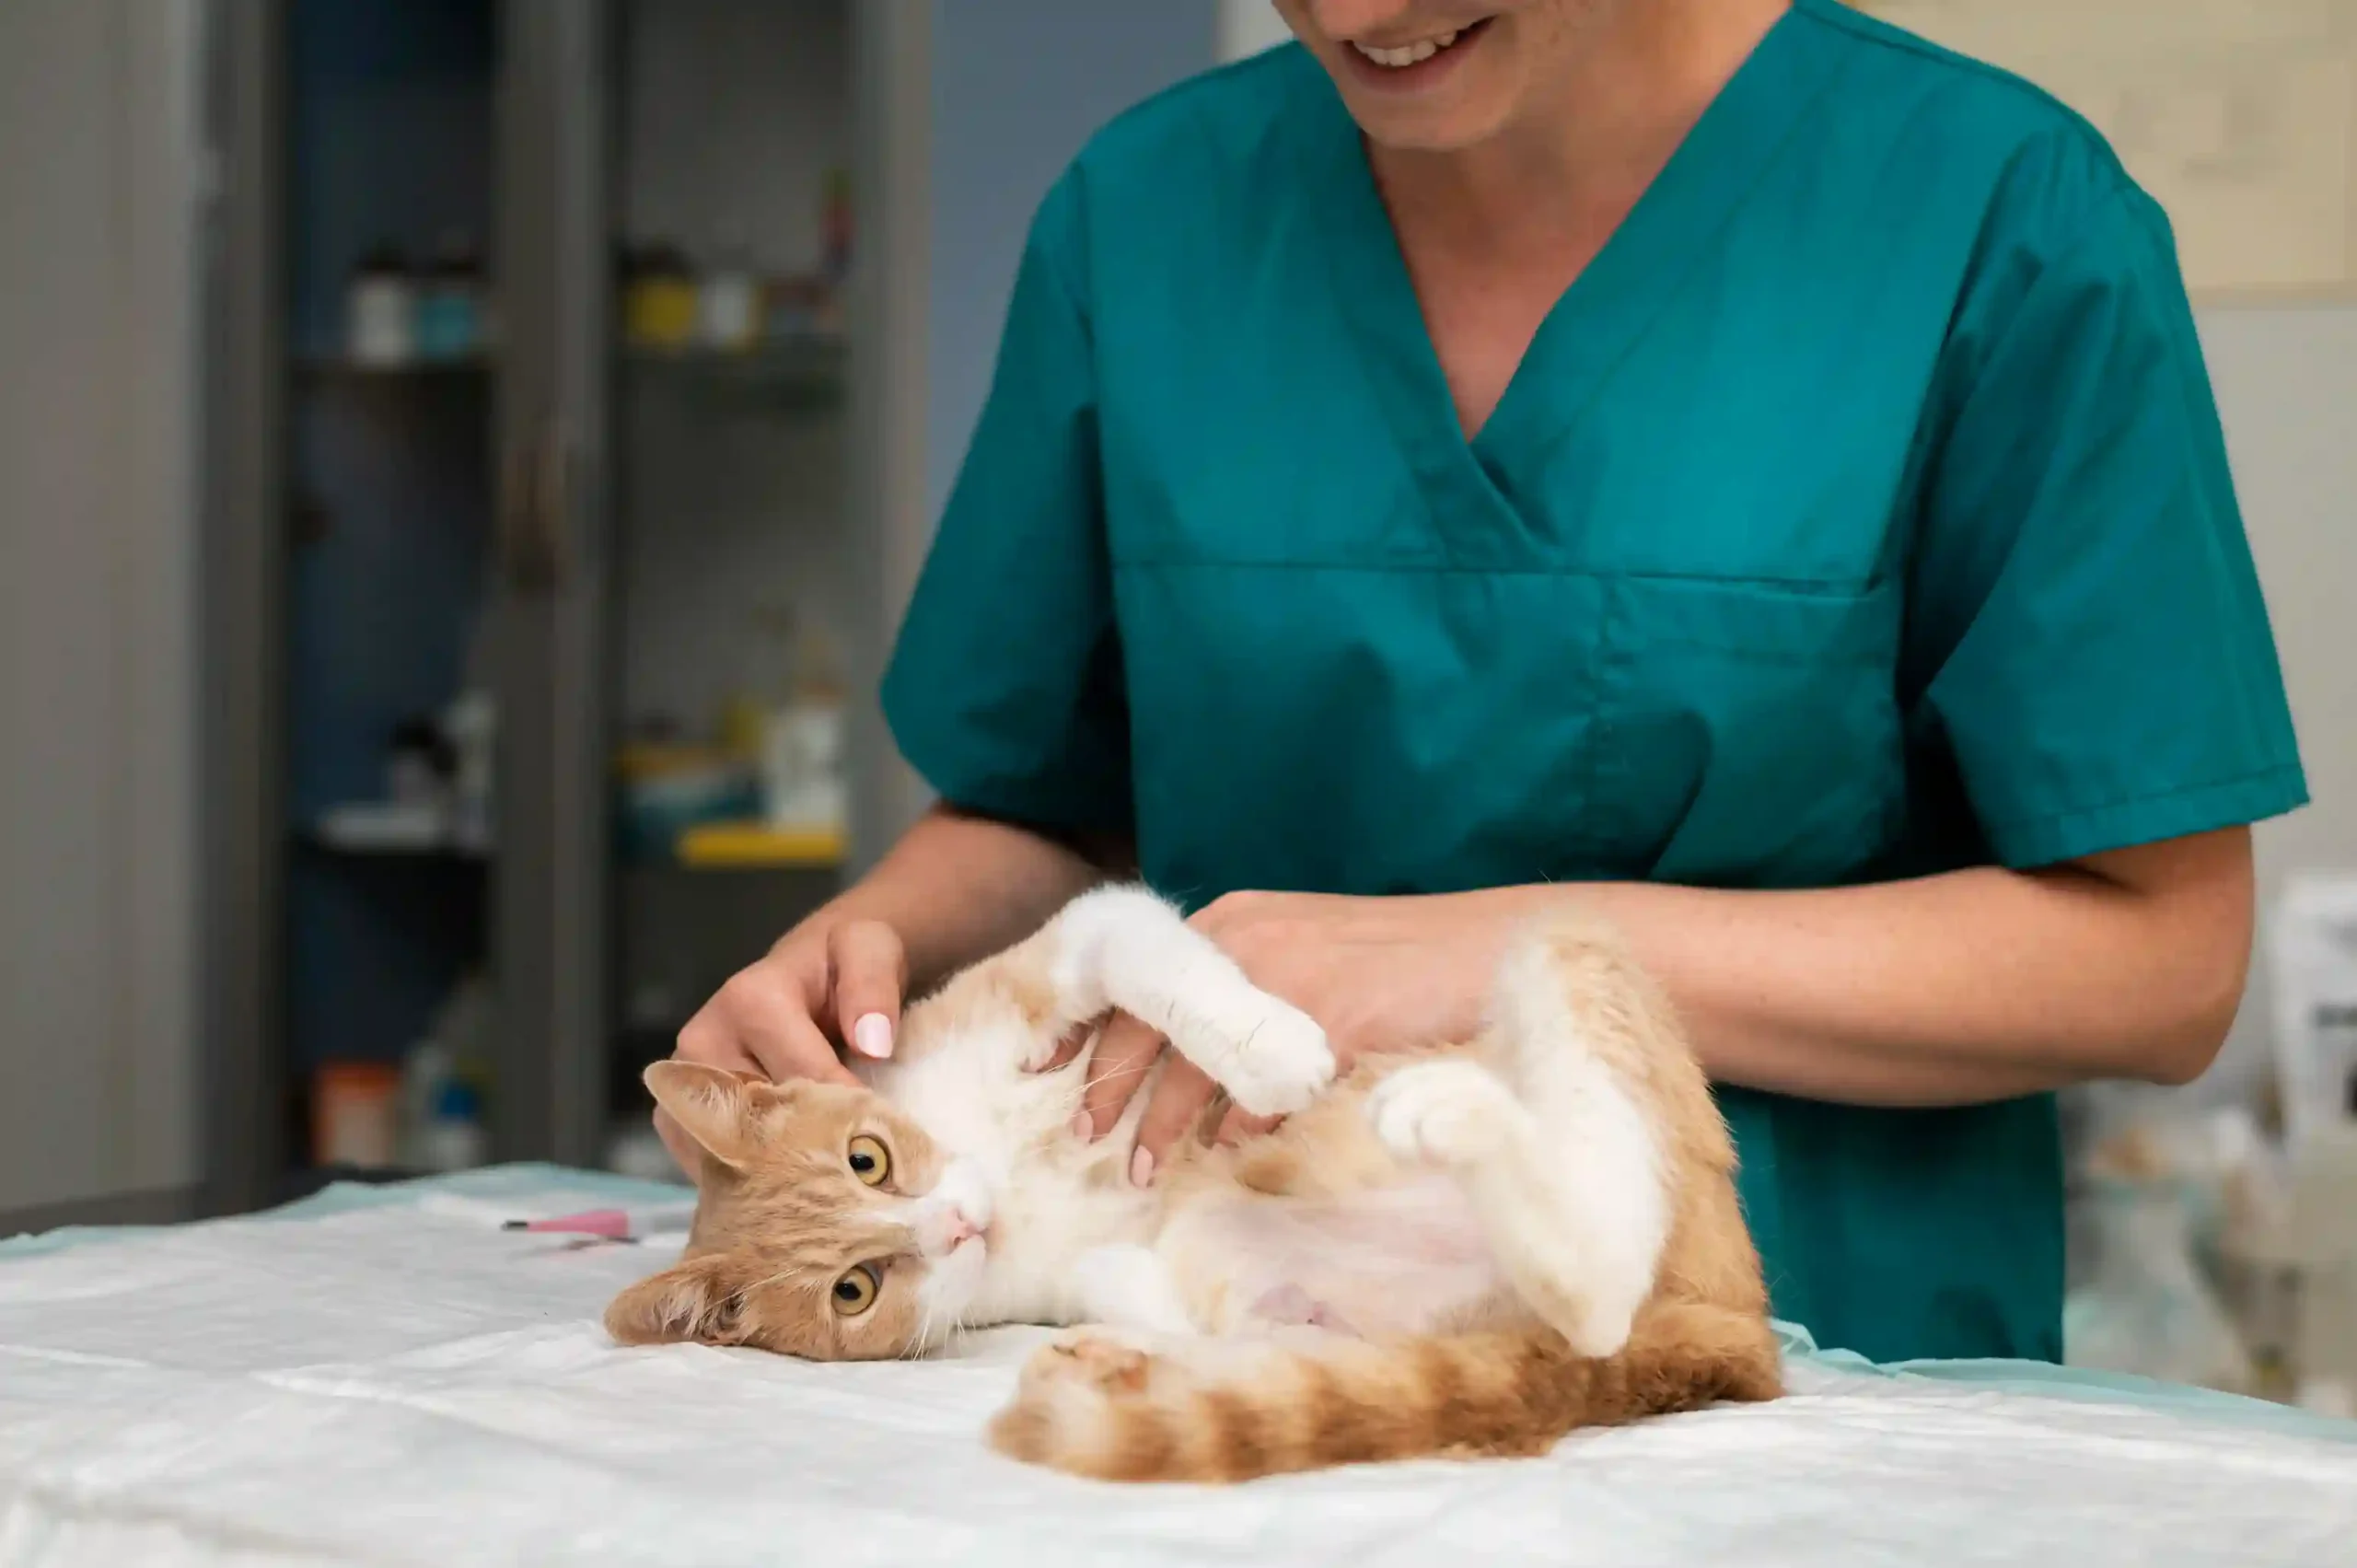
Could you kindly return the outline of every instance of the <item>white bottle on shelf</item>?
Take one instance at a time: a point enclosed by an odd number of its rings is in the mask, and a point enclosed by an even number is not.
[[[379,244],[364,256],[354,269],[348,290],[347,352],[354,364],[374,369],[390,369],[408,365],[414,356],[417,289],[412,272],[390,244]]]
[[[795,640],[793,683],[787,699],[767,714],[763,723],[761,776],[766,817],[771,827],[784,831],[839,834],[844,830],[848,801],[842,770],[845,720],[842,689],[829,640],[805,621],[805,630]]]
[[[704,276],[699,300],[699,333],[706,346],[719,353],[739,353],[753,347],[761,333],[761,285],[738,229],[733,225],[723,230],[712,264]]]

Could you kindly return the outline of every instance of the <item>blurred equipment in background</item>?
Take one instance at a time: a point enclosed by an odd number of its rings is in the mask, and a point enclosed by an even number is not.
[[[2298,1353],[2313,1402],[2339,1413],[2357,1416],[2357,876],[2309,875],[2289,880],[2270,926],[2270,946],[2278,1075],[2292,1174],[2288,1254],[2301,1277]]]
[[[2263,966],[2274,1003],[2275,1062],[2261,1105],[2203,1109],[2184,1098],[2125,1091],[2109,1097],[2080,1161],[2077,1209],[2091,1268],[2066,1307],[2066,1354],[2072,1364],[2286,1400],[2328,1414],[2357,1414],[2357,877],[2294,876],[2264,926]]]

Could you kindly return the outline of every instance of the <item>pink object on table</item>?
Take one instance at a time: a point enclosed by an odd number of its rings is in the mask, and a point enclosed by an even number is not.
[[[535,1232],[552,1232],[589,1235],[626,1240],[630,1236],[630,1219],[626,1212],[619,1209],[599,1209],[569,1215],[543,1219],[509,1221],[502,1228]]]

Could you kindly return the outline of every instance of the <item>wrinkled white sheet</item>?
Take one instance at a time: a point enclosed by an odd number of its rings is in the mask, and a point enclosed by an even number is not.
[[[496,1229],[499,1217],[580,1206],[577,1194],[551,1189],[535,1201],[425,1194],[388,1207],[180,1228],[0,1260],[0,1564],[1866,1564],[2096,1563],[2261,1565],[2357,1563],[2357,1443],[2180,1410],[2055,1399],[1794,1358],[1795,1397],[1570,1438],[1545,1460],[1368,1468],[1227,1489],[1132,1489],[1075,1482],[997,1460],[976,1439],[1033,1335],[986,1335],[946,1362],[827,1366],[691,1347],[623,1353],[608,1344],[594,1319],[616,1287],[667,1260],[661,1247],[582,1249]]]

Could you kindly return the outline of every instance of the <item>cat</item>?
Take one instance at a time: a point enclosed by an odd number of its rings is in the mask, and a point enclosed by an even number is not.
[[[967,1329],[1023,1322],[1067,1329],[1031,1357],[986,1438],[1012,1458],[1103,1480],[1232,1481],[1340,1464],[1431,1455],[1533,1455],[1574,1428],[1780,1394],[1780,1365],[1758,1256],[1737,1207],[1729,1134],[1664,999],[1607,929],[1578,921],[1543,923],[1514,947],[1496,977],[1491,1023],[1473,1041],[1361,1060],[1339,1083],[1325,1034],[1306,1015],[1251,985],[1238,967],[1149,890],[1115,886],[1083,894],[1028,941],[967,970],[908,1011],[890,1061],[855,1063],[866,1086],[760,1080],[674,1059],[646,1069],[649,1090],[702,1149],[697,1212],[679,1263],[623,1291],[605,1317],[618,1342],[745,1345],[819,1360],[919,1356]],[[1127,1179],[1141,1091],[1110,1135],[1092,1143],[1073,1131],[1093,1051],[1045,1072],[1061,1040],[1117,1008],[1152,1023],[1248,1113],[1285,1118],[1274,1131],[1229,1146],[1182,1137],[1144,1190]]]

